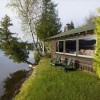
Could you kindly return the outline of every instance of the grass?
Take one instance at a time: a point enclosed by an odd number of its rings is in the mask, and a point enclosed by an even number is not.
[[[15,100],[100,100],[100,79],[95,75],[88,72],[78,70],[76,71],[71,71],[65,72],[59,68],[52,66],[50,66],[50,59],[48,58],[43,58],[40,62],[38,66],[36,67],[35,72],[23,85],[21,89],[21,91],[15,98]]]

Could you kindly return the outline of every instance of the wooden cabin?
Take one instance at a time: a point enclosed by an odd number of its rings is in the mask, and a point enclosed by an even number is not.
[[[91,25],[88,25],[81,27],[65,31],[65,32],[58,34],[49,38],[51,42],[51,56],[52,58],[56,58],[57,55],[60,55],[62,60],[64,60],[66,58],[71,58],[75,61],[78,61],[79,63],[79,68],[84,69],[82,70],[87,70],[93,72],[94,72],[93,69],[93,57],[95,53],[96,38],[96,34],[94,33],[95,25],[93,24],[89,24]]]

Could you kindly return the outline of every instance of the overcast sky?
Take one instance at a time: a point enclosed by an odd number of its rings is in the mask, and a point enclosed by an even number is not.
[[[66,23],[70,23],[72,20],[74,23],[76,28],[77,27],[81,25],[85,22],[85,18],[89,16],[90,13],[96,13],[96,10],[99,6],[100,8],[100,0],[52,0],[56,3],[58,3],[57,11],[58,9],[59,18],[61,19],[62,27],[63,30],[63,26],[64,27]],[[0,21],[7,13],[8,17],[9,15],[11,19],[14,26],[10,29],[14,32],[18,33],[19,35],[19,36],[23,37],[23,32],[21,30],[20,20],[18,20],[17,15],[13,12],[15,11],[11,11],[8,7],[7,9],[6,5],[9,0],[0,0]]]

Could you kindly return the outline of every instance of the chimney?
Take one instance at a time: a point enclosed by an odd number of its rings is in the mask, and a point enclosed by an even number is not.
[[[68,22],[64,28],[64,32],[70,29],[70,24]]]

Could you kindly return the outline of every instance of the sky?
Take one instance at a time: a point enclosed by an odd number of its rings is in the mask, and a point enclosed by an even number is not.
[[[58,16],[61,20],[62,25],[62,29],[63,31],[63,27],[67,24],[65,23],[70,23],[72,20],[74,23],[75,27],[78,27],[82,25],[83,24],[84,24],[86,17],[88,17],[91,13],[96,14],[97,9],[96,11],[96,9],[100,7],[100,0],[53,0],[54,2],[54,3],[58,4],[57,8],[58,12]],[[10,9],[6,7],[6,3],[7,4],[9,0],[0,0],[0,20],[7,14],[11,18],[13,25],[11,28],[11,31],[15,33],[18,33],[18,36],[22,38],[23,38],[24,34],[25,33],[21,31],[21,23],[17,16],[15,12]]]

